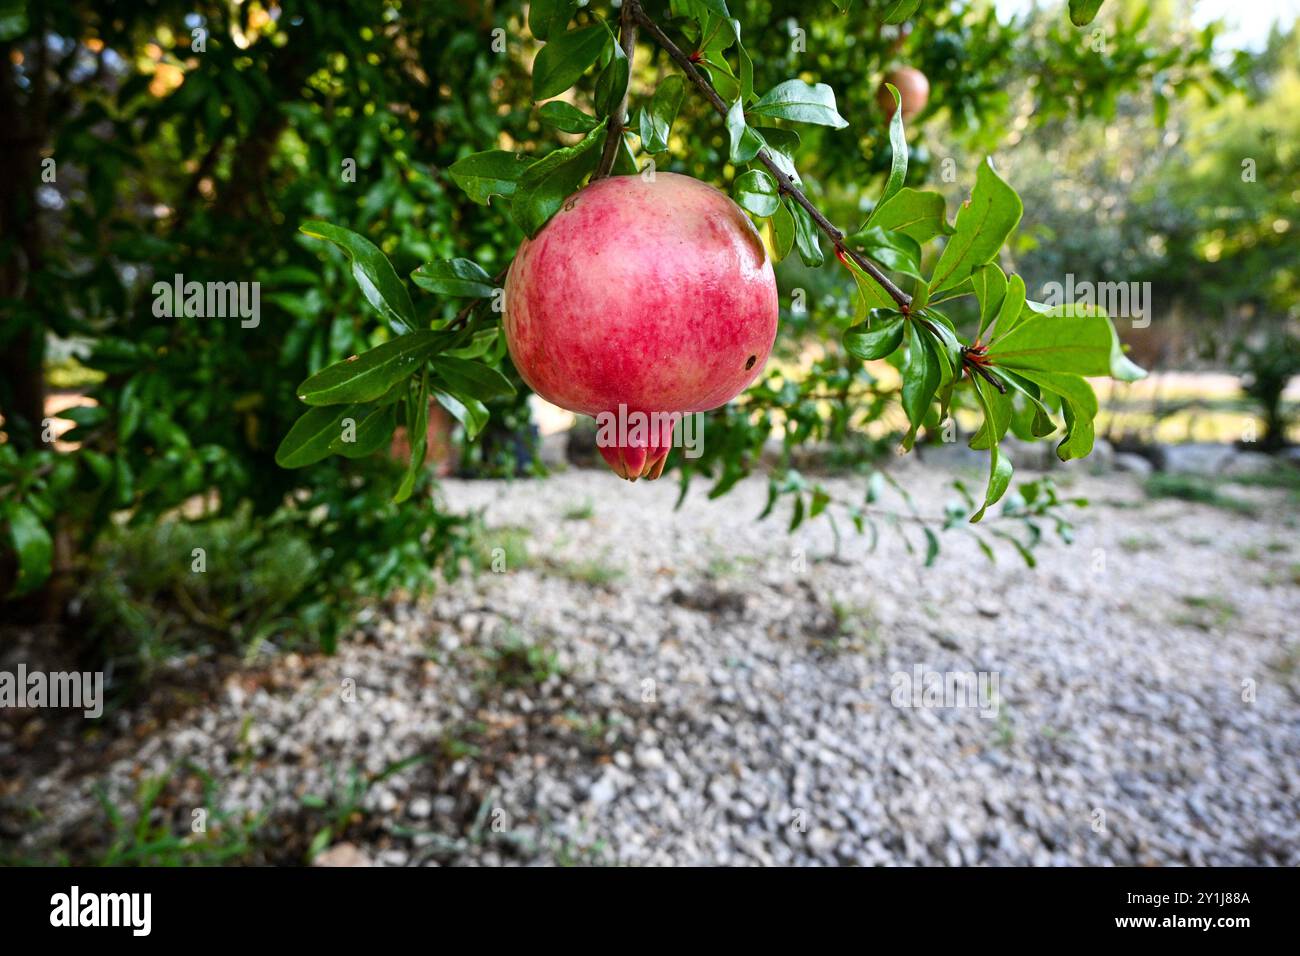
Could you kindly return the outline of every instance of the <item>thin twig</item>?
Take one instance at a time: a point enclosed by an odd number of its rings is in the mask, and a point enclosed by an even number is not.
[[[464,326],[474,311],[487,300],[481,298],[475,298],[462,308],[446,328],[449,331],[454,331]],[[510,262],[491,278],[494,286],[499,286],[508,274]]]
[[[624,0],[620,21],[620,44],[628,63],[628,81],[618,105],[608,119],[607,133],[602,153],[596,169],[591,178],[592,182],[610,175],[620,148],[624,141],[624,128],[626,124],[634,53],[637,34],[637,26],[633,18],[632,9],[635,5],[631,0]]]
[[[762,147],[756,157],[775,179],[781,193],[789,196],[805,210],[819,230],[829,238],[840,255],[845,256],[880,285],[905,313],[910,311],[911,298],[894,284],[876,265],[859,252],[846,244],[844,233],[828,220],[773,158],[767,148]],[[671,57],[690,81],[708,100],[718,114],[725,118],[728,114],[729,107],[687,54],[682,51],[644,11],[637,0],[623,0],[623,16],[633,18]]]

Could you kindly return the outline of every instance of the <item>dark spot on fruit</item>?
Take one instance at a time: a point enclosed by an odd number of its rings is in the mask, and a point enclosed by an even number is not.
[[[746,370],[752,369],[756,362],[756,355],[751,355],[747,361],[745,366]]]

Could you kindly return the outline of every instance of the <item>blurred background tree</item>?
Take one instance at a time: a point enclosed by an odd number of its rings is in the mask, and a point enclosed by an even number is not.
[[[9,613],[52,619],[79,612],[96,639],[77,646],[141,673],[179,646],[246,651],[260,644],[333,643],[364,597],[420,589],[482,556],[471,516],[448,513],[429,474],[408,504],[389,500],[401,469],[384,453],[287,471],[274,464],[275,447],[300,412],[293,390],[308,374],[382,341],[387,333],[349,279],[345,258],[297,232],[304,219],[328,219],[372,238],[403,276],[428,259],[468,256],[495,274],[522,237],[504,211],[473,205],[445,173],[458,158],[489,148],[532,150],[577,139],[544,126],[531,99],[530,66],[537,49],[522,2],[380,2],[10,2],[0,5],[0,151],[0,263],[3,541],[0,580]],[[762,89],[795,74],[834,84],[849,130],[807,129],[797,156],[807,187],[834,221],[856,226],[889,169],[888,126],[876,94],[888,70],[909,63],[929,77],[930,102],[910,124],[910,180],[964,196],[973,182],[976,150],[1000,150],[1027,205],[1014,266],[1039,285],[1068,271],[1144,279],[1211,331],[1252,315],[1295,321],[1297,54],[1295,30],[1278,32],[1254,60],[1214,48],[1214,29],[1192,30],[1170,3],[1111,2],[1093,27],[1073,28],[1060,5],[1011,19],[986,0],[926,3],[905,26],[882,24],[883,2],[732,1]],[[775,427],[789,452],[809,440],[848,441],[896,411],[891,390],[838,350],[826,348],[852,312],[847,275],[809,272],[791,257],[778,272],[783,291],[804,289],[808,307],[784,314],[775,371],[745,403],[714,414],[707,457],[679,469],[683,480],[705,472],[721,491],[748,472]],[[261,324],[154,315],[152,284],[180,274],[187,280],[260,282]],[[726,129],[689,91],[673,134],[669,168],[718,183],[729,174]],[[535,448],[523,399],[493,415],[498,434],[465,453],[477,473],[512,474]],[[122,556],[149,552],[165,517],[197,526],[173,572]],[[217,562],[222,579],[195,584],[189,553],[225,539],[240,539],[240,562]],[[647,89],[673,68],[660,49],[639,50],[632,88]],[[454,305],[424,296],[421,318],[450,317]],[[616,12],[593,3],[576,13],[579,21]],[[52,442],[52,416],[76,426]],[[1255,181],[1240,177],[1242,159],[1254,160]],[[589,83],[571,94],[580,107],[591,96]],[[804,490],[779,472],[780,488]],[[666,3],[645,5],[666,20]]]

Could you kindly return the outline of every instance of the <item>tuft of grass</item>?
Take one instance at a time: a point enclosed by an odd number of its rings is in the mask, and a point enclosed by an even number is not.
[[[1138,553],[1146,551],[1158,551],[1162,547],[1159,541],[1149,536],[1141,535],[1132,535],[1121,539],[1119,543],[1122,549],[1129,553]]]
[[[1235,604],[1219,595],[1186,595],[1181,598],[1184,605],[1189,609],[1189,613],[1175,615],[1173,619],[1175,624],[1194,627],[1204,630],[1209,630],[1216,627],[1221,628],[1226,626],[1239,616],[1239,611]]]
[[[366,774],[353,765],[341,779],[336,767],[331,767],[331,788],[327,794],[304,794],[301,799],[302,806],[319,812],[326,818],[324,824],[316,833],[308,848],[306,859],[308,863],[340,838],[351,828],[364,820],[363,804],[370,789],[377,784],[414,765],[424,762],[428,757],[417,755],[391,763],[378,773]]]
[[[572,581],[598,587],[608,587],[625,577],[625,571],[603,560],[591,559],[581,560],[556,560],[550,562],[550,568],[557,574]]]
[[[1167,473],[1154,473],[1145,481],[1145,493],[1152,498],[1170,498],[1213,506],[1245,516],[1254,516],[1258,509],[1252,502],[1222,492],[1215,481],[1202,476]]]
[[[530,559],[528,547],[531,532],[527,527],[509,525],[482,529],[475,535],[472,559],[473,565],[477,570],[503,571],[520,569],[529,565]]]
[[[558,654],[543,641],[529,641],[515,629],[508,628],[503,636],[492,645],[484,650],[483,655],[488,664],[490,680],[494,683],[509,688],[537,687],[554,677],[562,677],[565,673],[559,662]]]
[[[212,776],[191,766],[190,771],[202,781],[202,809],[207,810],[203,832],[194,832],[192,823],[199,818],[185,814],[178,822],[170,817],[163,796],[174,777],[174,769],[158,777],[147,778],[140,782],[129,816],[116,806],[102,787],[96,793],[107,820],[108,846],[94,863],[99,866],[204,866],[237,864],[248,860],[255,848],[254,838],[265,820],[265,815],[237,814],[220,810],[216,784]]]
[[[594,501],[589,498],[581,502],[573,503],[566,507],[562,514],[563,521],[584,521],[589,520],[595,515],[595,510]]]

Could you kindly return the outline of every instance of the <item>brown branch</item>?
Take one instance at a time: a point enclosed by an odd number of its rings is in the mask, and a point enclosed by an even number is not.
[[[628,80],[619,103],[608,119],[607,133],[602,153],[596,169],[591,178],[592,182],[610,175],[618,154],[619,148],[623,145],[631,81],[631,76],[637,32],[637,28],[632,12],[636,4],[631,0],[624,0],[620,20],[620,45],[627,60],[629,69]]]
[[[767,147],[762,147],[756,157],[775,179],[781,193],[789,196],[805,210],[819,230],[831,240],[838,254],[849,258],[859,268],[877,282],[905,313],[910,311],[911,298],[894,284],[875,264],[845,242],[844,233],[828,220],[772,157]],[[682,51],[644,11],[637,0],[623,0],[623,17],[630,17],[664,49],[691,82],[708,100],[718,114],[725,118],[729,111],[729,107],[687,54]]]

